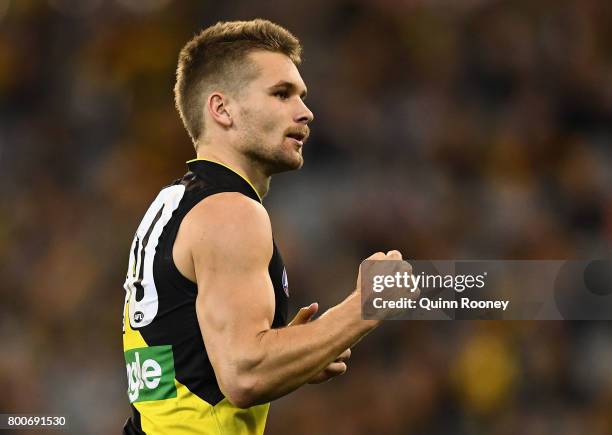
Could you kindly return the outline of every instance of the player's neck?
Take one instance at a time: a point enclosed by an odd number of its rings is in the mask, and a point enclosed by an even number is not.
[[[228,150],[213,149],[213,147],[199,145],[197,153],[197,158],[220,163],[237,173],[248,181],[255,189],[260,198],[264,198],[268,191],[271,177],[255,165],[244,156],[238,153],[233,153]]]

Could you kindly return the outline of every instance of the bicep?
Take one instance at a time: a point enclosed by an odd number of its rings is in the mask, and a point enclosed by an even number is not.
[[[233,350],[238,351],[249,344],[248,341],[256,338],[258,333],[271,327],[275,304],[272,284],[266,269],[262,270],[254,267],[250,270],[237,270],[226,266],[218,268],[210,267],[200,267],[196,272],[198,287],[198,294],[196,302],[196,308],[201,331],[207,348],[212,359],[219,354],[223,354]]]
[[[250,203],[248,198],[236,198],[229,196],[203,205],[197,231],[192,240],[192,253],[198,288],[196,309],[201,331],[209,357],[218,377],[220,371],[231,369],[238,359],[245,357],[256,350],[258,333],[271,328],[275,307],[274,290],[267,270],[272,253],[272,239],[269,218],[259,204]]]

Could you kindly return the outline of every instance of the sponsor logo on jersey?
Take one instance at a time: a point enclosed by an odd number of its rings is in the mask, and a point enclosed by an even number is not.
[[[163,346],[156,346],[133,349],[124,352],[125,357],[128,381],[128,395],[130,403],[148,401],[162,400],[170,398],[177,397],[176,387],[174,382],[175,374],[172,346],[167,345]]]
[[[282,281],[282,283],[283,289],[287,297],[289,297],[289,290],[288,279],[287,275],[286,268],[283,268]]]

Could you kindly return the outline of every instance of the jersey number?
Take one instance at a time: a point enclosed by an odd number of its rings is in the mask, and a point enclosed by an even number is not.
[[[125,315],[127,310],[130,324],[133,329],[141,328],[151,323],[157,314],[159,305],[158,294],[153,275],[153,263],[158,242],[164,228],[179,204],[184,194],[185,186],[181,185],[175,185],[166,188],[161,191],[148,209],[137,230],[131,247],[128,267],[128,271],[124,285],[126,292],[124,311],[124,333],[125,331]]]

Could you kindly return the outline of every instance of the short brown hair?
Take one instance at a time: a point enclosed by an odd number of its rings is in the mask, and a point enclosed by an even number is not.
[[[249,21],[238,21],[220,22],[203,30],[187,43],[180,52],[177,70],[177,78],[174,90],[176,107],[185,126],[195,145],[204,131],[203,109],[207,92],[214,86],[219,86],[223,89],[236,91],[238,86],[255,75],[256,71],[243,63],[248,53],[255,50],[264,50],[286,54],[297,66],[301,61],[301,46],[299,40],[286,29],[269,21],[261,19],[256,19]]]

